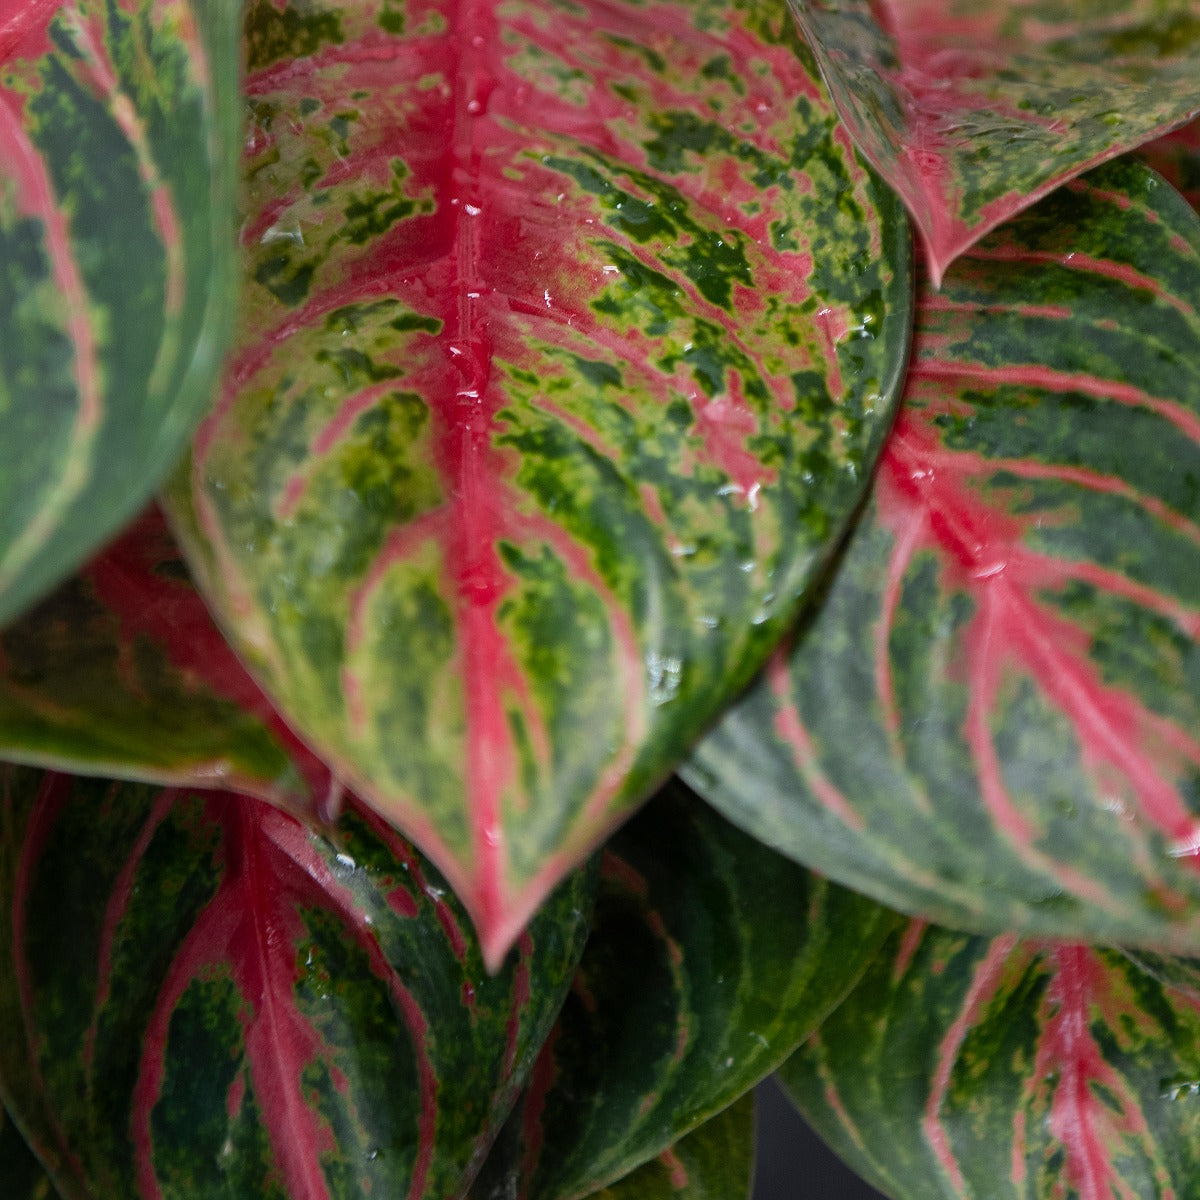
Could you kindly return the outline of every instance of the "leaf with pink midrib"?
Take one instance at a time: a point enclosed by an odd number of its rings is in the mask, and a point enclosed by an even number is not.
[[[1098,12],[1093,0],[1017,0],[1001,4],[967,0],[791,0],[798,20],[814,49],[844,120],[865,154],[903,198],[923,239],[929,270],[936,286],[950,264],[987,233],[1069,180],[1152,139],[1200,112],[1193,81],[1200,25],[1190,0],[1122,0]]]
[[[335,843],[313,833],[283,811],[237,795],[171,791],[8,769],[4,777],[0,895],[14,914],[11,931],[0,945],[0,1011],[11,1033],[0,1049],[0,1081],[23,1121],[61,1157],[59,1182],[67,1194],[157,1197],[220,1194],[261,1196],[268,1200],[328,1200],[347,1191],[432,1200],[461,1193],[509,1108],[558,1007],[585,938],[592,877],[584,871],[563,885],[498,974],[488,975],[463,913],[442,882],[389,825],[354,802],[343,816]]]
[[[282,713],[357,792],[424,847],[467,904],[491,960],[498,960],[551,887],[659,784],[702,727],[760,663],[857,503],[890,416],[907,336],[907,243],[897,204],[856,159],[788,16],[771,5],[590,3],[570,12],[540,1],[372,3],[352,7],[250,5],[243,332],[217,403],[169,493],[172,516],[218,617]]]
[[[1192,367],[1200,350],[1200,221],[1158,178],[1133,163],[1115,164],[1072,184],[984,242],[948,274],[942,294],[923,296],[905,401],[879,471],[872,500],[835,570],[822,604],[772,662],[766,678],[702,744],[686,775],[725,814],[787,853],[904,911],[985,933],[1014,929],[1057,937],[1107,939],[1180,953],[1194,947],[1200,912],[1200,712],[1196,711],[1200,601],[1200,509],[1194,483],[1200,466],[1200,394]]]
[[[1195,1091],[1200,1003],[1151,975],[1119,950],[1072,944],[974,936],[916,922],[896,934],[849,998],[779,1073],[784,1085],[814,1127],[848,1163],[895,1200],[1076,1196],[1086,1200],[1188,1195],[1200,1161],[1200,1143],[1187,1101]]]

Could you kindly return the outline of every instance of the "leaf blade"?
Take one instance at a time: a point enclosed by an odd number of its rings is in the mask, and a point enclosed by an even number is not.
[[[5,24],[0,51],[0,227],[6,270],[0,282],[0,320],[6,348],[0,366],[5,462],[0,509],[0,621],[8,621],[56,584],[142,507],[175,461],[210,397],[232,325],[230,305],[234,163],[238,142],[236,16],[226,4],[146,0],[134,15],[85,0],[53,4],[25,3]]]
[[[1190,846],[1195,749],[1190,736],[1196,597],[1189,587],[1196,505],[1186,483],[1196,448],[1198,395],[1191,369],[1200,227],[1181,200],[1141,166],[1114,164],[1070,187],[997,234],[947,277],[944,293],[924,300],[908,398],[884,461],[872,506],[856,531],[820,612],[741,709],[701,749],[687,776],[720,809],[802,860],[894,906],[963,928],[1121,941],[1183,953],[1193,941],[1198,879]]]

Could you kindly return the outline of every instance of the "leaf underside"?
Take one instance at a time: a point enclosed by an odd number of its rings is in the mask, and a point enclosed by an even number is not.
[[[210,403],[232,322],[235,169],[239,138],[236,6],[220,0],[8,0],[0,30],[0,501],[0,624],[8,621],[48,591],[143,507],[181,453],[194,424]]]
[[[1194,1196],[1200,1164],[1200,998],[1167,985],[1116,949],[974,936],[914,922],[894,935],[856,991],[780,1071],[781,1081],[815,1129],[860,1173],[894,1200],[1049,1200],[1053,1197],[1181,1198]]]
[[[489,975],[464,913],[438,875],[380,818],[353,804],[341,818],[336,844],[312,833],[284,812],[248,798],[82,779],[6,767],[0,802],[0,905],[13,914],[0,945],[0,1075],[4,1096],[37,1142],[66,1197],[260,1197],[264,1200],[321,1200],[364,1195],[437,1200],[461,1194],[517,1094],[555,1015],[585,940],[595,872],[579,872],[554,895],[497,975]]]
[[[894,914],[801,868],[737,830],[675,780],[609,842],[604,852],[595,918],[585,957],[523,1098],[482,1173],[475,1200],[515,1196],[527,1200],[566,1200],[587,1195],[661,1154],[775,1069],[850,989],[893,924]]]
[[[424,847],[463,897],[492,958],[507,946],[550,886],[656,787],[703,725],[760,663],[861,493],[890,415],[908,332],[907,235],[896,204],[856,160],[786,13],[763,0],[732,10],[722,3],[417,3],[309,4],[280,9],[264,0],[247,8],[251,121],[245,163],[245,329],[218,406],[201,428],[170,502],[201,584],[282,713],[356,790]]]
[[[951,262],[989,231],[1068,180],[1139,145],[1200,112],[1195,84],[1196,64],[1200,59],[1200,17],[1192,0],[1117,0],[1100,6],[1093,0],[802,0],[791,0],[845,122],[869,160],[902,196],[921,235],[935,285]]]
[[[703,744],[686,777],[730,818],[782,850],[885,903],[957,927],[1132,943],[1186,954],[1200,935],[1200,385],[1200,220],[1160,179],[1136,164],[1122,162],[1070,185],[986,241],[952,270],[941,294],[922,298],[906,399],[871,498],[818,611],[771,664],[763,680]]]

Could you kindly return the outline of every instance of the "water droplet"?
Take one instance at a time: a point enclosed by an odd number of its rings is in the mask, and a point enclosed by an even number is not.
[[[483,109],[482,103],[477,99],[471,99],[466,106],[467,112],[471,115],[478,115],[482,113]]]
[[[352,856],[343,852],[338,852],[336,858],[339,865],[349,870],[355,870],[357,865]]]

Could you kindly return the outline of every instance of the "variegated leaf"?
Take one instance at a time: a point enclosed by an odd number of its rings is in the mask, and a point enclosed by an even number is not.
[[[0,759],[84,773],[171,784],[229,788],[276,802],[313,821],[333,816],[338,793],[327,769],[282,722],[214,625],[157,510],[151,508],[84,570],[0,634]]]
[[[437,874],[378,816],[351,805],[333,845],[275,808],[232,794],[171,791],[6,768],[0,811],[0,907],[12,914],[0,946],[0,1081],[27,1129],[61,1156],[63,1196],[113,1200],[196,1200],[201,1197],[314,1200],[364,1196],[443,1200],[461,1194],[502,1120],[552,1022],[583,945],[594,874],[578,873],[553,897],[499,973],[489,977],[464,913]]]
[[[217,409],[202,427],[173,501],[207,594],[285,715],[362,795],[425,847],[464,899],[493,960],[506,948],[551,885],[657,785],[707,720],[760,663],[859,497],[889,419],[908,328],[907,236],[897,205],[856,160],[786,12],[773,3],[512,0],[465,6],[414,0],[278,5],[262,0],[247,8],[251,123],[246,160],[246,328]]]
[[[1200,943],[1200,261],[1200,220],[1160,179],[1136,164],[1122,162],[1069,186],[987,240],[951,271],[942,294],[923,297],[905,403],[880,471],[872,502],[841,561],[824,602],[754,691],[702,747],[688,778],[729,816],[784,851],[894,906],[957,927],[1143,944],[1188,954]]]
[[[883,0],[791,0],[797,16],[813,48],[848,128],[866,155],[904,199],[922,236],[933,281],[937,284],[949,263],[986,233],[1066,181],[1146,141],[1200,112],[1200,13],[1191,0]]]
[[[1200,997],[1170,988],[1116,949],[974,936],[914,922],[894,936],[858,988],[779,1073],[785,1086],[814,1127],[857,1170],[894,1200],[1180,1200],[1197,1195],[1200,1161]]]
[[[231,326],[234,255],[234,197],[239,139],[237,5],[225,0],[6,0],[0,7],[0,624],[46,593],[142,508],[182,451],[193,426],[211,400]]]
[[[0,1106],[0,1195],[7,1200],[58,1200],[58,1196],[44,1169],[29,1148],[2,1106]]]
[[[606,846],[592,935],[568,999],[539,1059],[529,1089],[482,1172],[476,1200],[572,1200],[589,1194],[663,1153],[771,1072],[853,986],[895,921],[891,912],[806,871],[732,827],[675,780]]]
[[[593,1200],[748,1200],[753,1179],[755,1122],[754,1094],[748,1092],[744,1097],[705,1123],[674,1146],[622,1179],[594,1194]]]
[[[1140,158],[1170,182],[1194,208],[1200,208],[1200,121],[1196,121],[1172,132],[1143,147],[1138,154]]]

